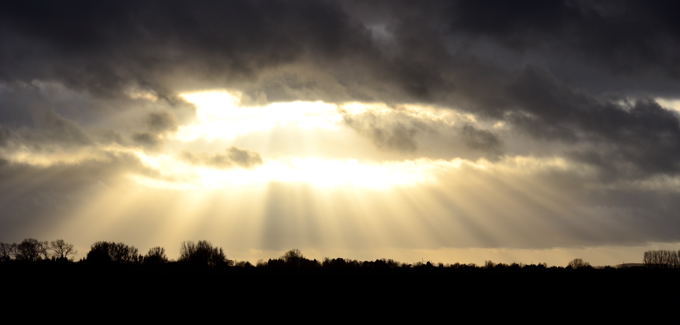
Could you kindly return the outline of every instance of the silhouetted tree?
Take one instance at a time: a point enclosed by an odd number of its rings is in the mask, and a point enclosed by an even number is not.
[[[254,268],[254,266],[248,261],[238,261],[240,262],[235,262],[234,266],[241,268],[250,269]]]
[[[305,258],[299,249],[291,249],[285,253],[279,260],[274,260],[271,262],[278,261],[282,262],[284,267],[288,268],[299,269],[312,269],[320,267],[322,265],[316,260],[312,260]]]
[[[284,261],[289,263],[293,262],[297,262],[305,259],[300,250],[298,249],[292,249],[288,251],[281,257]]]
[[[39,241],[33,238],[23,239],[23,241],[17,245],[16,259],[22,261],[34,262],[39,260],[48,258],[48,245],[46,241]]]
[[[0,262],[6,262],[14,259],[17,253],[17,244],[13,243],[0,243]]]
[[[339,258],[335,258],[331,259],[329,258],[325,258],[322,264],[324,269],[335,270],[340,270],[344,271],[351,270],[356,270],[360,268],[360,264],[358,261],[354,260]]]
[[[86,258],[88,262],[101,263],[128,263],[139,262],[141,258],[138,252],[137,248],[120,243],[100,241],[93,244]]]
[[[372,261],[372,266],[376,269],[395,269],[403,266],[402,264],[392,259],[378,259],[373,262]]]
[[[663,267],[668,267],[675,268],[680,267],[680,252],[677,251],[663,250],[644,251],[643,259],[643,263],[648,266]]]
[[[575,258],[569,262],[567,267],[572,269],[576,269],[589,268],[592,266],[587,262],[580,258]]]
[[[227,259],[221,247],[213,247],[210,242],[203,240],[196,243],[189,241],[183,242],[181,247],[179,261],[185,263],[193,265],[210,266],[227,266],[234,262]]]
[[[68,260],[77,253],[76,252],[72,244],[68,243],[61,239],[59,239],[50,242],[49,248],[53,253],[53,258],[60,260]]]
[[[154,247],[150,249],[149,249],[148,253],[145,255],[143,259],[144,263],[151,264],[160,264],[167,263],[168,259],[165,253],[165,249],[161,247]]]

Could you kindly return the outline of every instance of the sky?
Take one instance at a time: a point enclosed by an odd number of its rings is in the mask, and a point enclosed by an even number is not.
[[[405,262],[482,263],[486,261],[563,265],[577,257],[598,265],[641,261],[644,250],[680,248],[680,1],[641,1],[436,1],[277,1],[99,1],[61,1],[8,1],[0,12],[0,239],[11,243],[30,237],[46,240],[62,238],[76,245],[82,258],[95,240],[123,241],[141,250],[163,245],[172,259],[177,256],[182,240],[204,240],[222,247],[229,258],[254,261],[275,257],[295,247],[311,258],[340,257],[359,259],[391,258]]]

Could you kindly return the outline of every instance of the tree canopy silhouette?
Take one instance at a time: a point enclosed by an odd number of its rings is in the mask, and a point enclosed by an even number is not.
[[[48,245],[46,241],[40,241],[32,238],[28,238],[23,240],[22,242],[17,245],[16,259],[21,261],[34,262],[40,260],[49,258],[48,251]]]
[[[15,259],[17,251],[17,244],[15,243],[6,243],[2,242],[4,243],[0,243],[0,262],[7,262],[12,260]]]
[[[653,250],[644,252],[643,259],[643,263],[648,266],[654,267],[675,268],[680,267],[680,251],[660,250]]]
[[[210,242],[203,240],[196,242],[188,241],[183,242],[181,247],[180,254],[178,261],[187,264],[205,266],[228,266],[234,262],[227,259],[221,247],[214,247]]]
[[[569,262],[567,267],[572,269],[576,269],[591,268],[591,267],[590,263],[587,262],[580,258],[575,258]]]
[[[161,247],[154,247],[150,249],[149,249],[148,253],[144,256],[143,261],[146,264],[160,264],[167,263],[168,259],[165,253],[165,249]]]
[[[61,239],[48,242],[31,238],[27,238],[18,243],[0,243],[0,267],[11,265],[17,269],[30,268],[34,265],[41,267],[71,267],[66,265],[97,264],[109,265],[116,264],[127,264],[138,265],[128,269],[135,270],[154,264],[153,271],[168,270],[187,270],[186,266],[202,269],[218,269],[228,267],[229,272],[256,272],[307,273],[316,274],[322,272],[339,273],[360,273],[383,274],[438,272],[474,272],[483,270],[483,273],[524,272],[532,272],[539,273],[569,270],[576,270],[580,273],[607,272],[615,269],[636,272],[640,270],[671,269],[675,272],[680,269],[680,251],[664,250],[646,251],[643,256],[643,264],[635,263],[621,264],[615,268],[610,266],[594,267],[580,258],[573,259],[564,267],[548,266],[544,263],[527,265],[519,263],[506,264],[487,261],[481,267],[474,264],[434,264],[430,262],[421,262],[413,264],[403,263],[390,259],[378,259],[370,261],[364,261],[340,258],[324,258],[323,262],[305,257],[299,249],[291,249],[279,257],[261,261],[254,265],[246,261],[236,262],[227,258],[222,248],[203,240],[197,242],[186,241],[181,244],[178,260],[169,260],[164,247],[151,247],[145,255],[141,255],[136,247],[119,242],[98,241],[92,244],[84,259],[77,262],[72,260],[76,253],[73,245]]]
[[[75,250],[73,245],[64,241],[63,239],[59,239],[50,242],[49,248],[53,253],[53,258],[59,260],[68,260],[76,254],[76,250]]]
[[[137,248],[118,242],[120,243],[101,241],[93,244],[89,252],[88,252],[86,260],[89,262],[102,264],[103,263],[132,263],[141,261],[141,257],[138,252]]]

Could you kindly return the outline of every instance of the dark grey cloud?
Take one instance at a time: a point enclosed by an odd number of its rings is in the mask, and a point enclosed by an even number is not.
[[[618,101],[606,98],[598,98],[568,86],[539,71],[528,70],[507,89],[512,95],[507,97],[516,109],[506,115],[508,120],[536,138],[564,142],[574,145],[568,154],[577,159],[589,162],[609,173],[618,172],[627,176],[646,176],[650,174],[675,174],[680,167],[677,154],[680,149],[680,121],[676,113],[663,108],[653,100],[646,98],[628,100],[620,97]]]
[[[565,155],[592,163],[603,171],[621,176],[636,177],[654,174],[675,174],[678,170],[676,153],[680,144],[677,115],[661,108],[652,101],[656,96],[679,97],[677,62],[679,21],[667,13],[677,10],[677,3],[670,1],[650,3],[639,1],[614,2],[558,1],[481,2],[465,1],[427,1],[416,6],[405,1],[358,3],[349,6],[366,22],[385,25],[387,32],[392,34],[396,60],[404,67],[392,80],[404,83],[402,89],[416,100],[436,102],[460,108],[490,119],[503,120],[537,139],[573,146]],[[428,91],[417,91],[408,83],[416,83]],[[406,73],[411,69],[419,73],[415,74]]]
[[[78,124],[64,117],[56,111],[58,99],[54,101],[46,94],[41,92],[38,85],[1,85],[0,90],[0,127],[3,131],[3,145],[24,145],[36,149],[52,145],[58,145],[66,147],[81,146],[91,144],[91,140]]]
[[[13,128],[0,125],[2,132],[0,143],[5,146],[19,147],[24,146],[34,150],[41,150],[62,149],[82,147],[92,144],[90,137],[76,124],[60,116],[52,111],[44,111],[34,114],[34,121],[35,129],[26,127],[18,128]]]
[[[129,84],[150,89],[162,96],[172,92],[170,79],[210,79],[195,82],[208,83],[253,77],[266,68],[301,62],[332,72],[342,82],[358,79],[353,73],[364,69],[381,74],[376,78],[360,77],[366,80],[383,79],[386,86],[393,81],[415,97],[426,97],[436,91],[431,84],[448,80],[447,74],[466,58],[498,63],[506,64],[515,59],[514,65],[543,64],[567,78],[560,67],[572,65],[587,66],[593,70],[581,76],[571,76],[579,82],[608,77],[635,76],[641,71],[659,72],[658,80],[677,77],[676,65],[677,21],[671,13],[679,6],[674,1],[593,3],[586,1],[522,1],[510,4],[502,1],[476,3],[469,1],[427,1],[415,4],[409,1],[373,1],[369,3],[346,1],[233,1],[226,3],[207,1],[186,2],[182,1],[121,1],[95,5],[84,1],[73,1],[66,5],[35,1],[8,3],[2,13],[2,31],[7,41],[2,48],[3,62],[2,77],[14,80],[57,79],[75,87],[85,87],[96,93],[114,93]],[[637,85],[640,90],[663,89],[658,84]],[[339,66],[346,67],[356,66],[361,69],[330,71]],[[314,83],[298,78],[298,86]],[[495,54],[494,48],[504,53]]]
[[[161,135],[176,130],[179,123],[185,123],[193,118],[194,108],[188,103],[172,98],[161,99],[147,98],[137,98],[127,93],[115,98],[93,96],[82,90],[69,89],[59,83],[39,81],[0,83],[0,127],[3,131],[2,145],[18,147],[25,146],[33,150],[52,150],[75,149],[101,144],[140,145],[151,148],[162,142]]]
[[[194,81],[198,84],[224,82],[234,78],[251,78],[259,70],[305,57],[311,60],[337,59],[351,54],[350,49],[363,47],[360,35],[362,26],[352,24],[349,18],[336,3],[325,1],[237,1],[226,3],[210,1],[150,1],[141,3],[133,1],[109,2],[97,5],[84,1],[74,1],[65,6],[47,2],[16,2],[8,4],[2,14],[2,36],[12,44],[0,48],[1,62],[13,62],[2,67],[3,77],[10,79],[38,79],[58,80],[76,88],[84,88],[98,95],[115,95],[130,85],[152,90],[162,96],[173,93],[169,88],[175,82],[190,84]]]
[[[258,153],[251,151],[234,147],[228,148],[225,153],[210,154],[208,153],[198,153],[184,152],[183,155],[184,160],[192,164],[200,165],[204,165],[216,168],[230,168],[234,167],[251,168],[256,166],[262,164],[262,158]]]
[[[150,92],[172,107],[178,91],[202,88],[231,87],[243,90],[250,100],[324,99],[329,101],[378,100],[393,103],[414,102],[433,103],[468,111],[486,119],[510,122],[511,126],[543,140],[575,146],[565,154],[608,170],[619,170],[630,176],[677,173],[676,156],[659,159],[669,152],[679,152],[677,116],[655,105],[653,97],[680,97],[679,69],[680,27],[675,13],[680,8],[676,1],[653,1],[599,2],[570,0],[565,1],[420,1],[226,1],[119,1],[94,4],[88,1],[51,2],[21,1],[6,3],[0,15],[0,80],[7,83],[53,82],[97,100],[120,100],[129,88]],[[382,145],[414,151],[417,128],[395,127],[379,141]],[[167,126],[164,117],[152,115],[151,130],[131,130],[121,136],[137,143],[152,143]],[[26,119],[26,113],[7,103],[13,119]],[[83,107],[71,113],[85,116],[96,108]],[[626,166],[609,166],[614,159],[625,162]],[[63,130],[69,139],[77,138],[76,133]],[[2,123],[8,122],[7,113],[2,113]]]

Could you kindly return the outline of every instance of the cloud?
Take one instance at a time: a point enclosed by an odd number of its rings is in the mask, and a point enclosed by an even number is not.
[[[396,151],[409,156],[417,157],[462,158],[475,160],[481,158],[495,160],[503,154],[503,144],[495,133],[487,129],[483,129],[481,125],[476,126],[457,113],[452,116],[442,114],[442,109],[430,107],[421,107],[409,108],[396,108],[370,109],[360,113],[353,113],[340,109],[344,124],[363,136],[369,139],[380,149]]]
[[[651,99],[620,100],[616,101],[598,98],[573,89],[538,71],[526,71],[523,76],[514,82],[510,88],[514,105],[519,108],[515,113],[508,115],[511,122],[536,138],[541,138],[572,144],[572,150],[568,154],[576,158],[582,159],[611,172],[618,172],[620,176],[635,177],[657,174],[676,174],[680,167],[675,156],[680,148],[680,121],[675,113],[662,107]]]
[[[391,116],[379,115],[369,112],[354,115],[343,112],[343,120],[345,124],[359,133],[370,138],[377,147],[408,152],[416,151],[417,147],[415,137],[419,132],[428,131],[427,125],[415,119],[410,119],[397,116]]]
[[[3,62],[11,56],[15,65],[2,67],[7,75],[16,78],[36,78],[61,81],[70,87],[86,89],[93,94],[115,96],[128,86],[134,85],[164,96],[173,84],[225,80],[225,72],[230,72],[232,77],[249,79],[259,70],[305,57],[336,58],[351,54],[350,49],[364,46],[361,40],[349,35],[359,35],[363,32],[361,26],[352,24],[347,16],[336,3],[314,1],[261,3],[256,1],[238,1],[227,3],[201,1],[191,4],[181,1],[153,1],[144,3],[126,1],[104,6],[95,6],[83,1],[67,7],[47,3],[35,4],[11,3],[2,14],[4,39],[13,39],[11,48],[2,48]]]
[[[482,130],[475,127],[469,124],[465,124],[461,129],[460,134],[466,146],[470,148],[492,153],[498,154],[501,150],[501,143],[497,136],[493,133],[487,130]]]
[[[179,91],[207,87],[231,87],[241,89],[251,100],[274,100],[381,101],[389,103],[428,103],[454,107],[493,121],[502,121],[537,138],[555,142],[588,145],[575,147],[565,153],[597,164],[599,153],[625,160],[630,165],[620,171],[627,176],[677,173],[677,165],[657,163],[662,153],[677,149],[677,118],[654,106],[648,98],[680,96],[677,53],[680,48],[677,20],[670,14],[679,6],[673,1],[602,3],[570,1],[506,3],[500,0],[477,5],[468,1],[431,1],[416,6],[409,1],[371,2],[308,1],[261,3],[257,1],[205,2],[157,1],[143,2],[123,1],[99,7],[85,1],[72,7],[46,3],[35,4],[9,3],[1,15],[3,44],[0,49],[0,78],[6,82],[52,81],[96,98],[121,98],[133,88],[171,104]],[[424,131],[412,125],[396,124],[386,128],[364,128],[381,147],[414,152],[418,146],[414,139]],[[129,134],[135,142],[151,144],[155,133],[170,130],[174,124],[162,114],[149,116],[150,130],[134,130]],[[620,103],[626,101],[633,103],[633,111]],[[662,140],[641,142],[638,138]]]
[[[173,131],[177,129],[177,123],[173,115],[172,115],[167,112],[153,112],[148,114],[147,121],[146,121],[149,128],[153,131],[160,132]]]
[[[42,149],[53,146],[62,147],[72,147],[85,146],[91,144],[92,140],[78,124],[71,120],[64,117],[55,110],[55,102],[40,89],[40,85],[16,85],[12,87],[5,85],[0,88],[0,127],[3,131],[3,145],[24,145],[36,149]]]
[[[25,147],[31,150],[76,150],[80,148],[114,144],[126,146],[135,146],[141,144],[149,148],[156,147],[163,142],[162,136],[176,131],[178,125],[193,120],[194,108],[191,104],[175,99],[162,99],[150,97],[137,97],[124,94],[119,97],[98,97],[77,89],[70,89],[59,83],[34,80],[30,82],[16,82],[0,83],[0,127],[3,133],[1,144],[8,148],[20,149]]]
[[[232,146],[226,150],[226,153],[210,154],[205,153],[195,154],[197,153],[184,152],[183,155],[184,160],[192,164],[209,166],[215,168],[230,168],[234,167],[251,168],[256,166],[262,164],[262,159],[258,153],[235,147]]]
[[[145,132],[143,133],[137,133],[132,136],[133,141],[143,146],[144,147],[151,149],[158,147],[161,141],[157,135],[151,133]]]
[[[164,136],[177,130],[178,126],[176,119],[173,114],[166,111],[162,111],[158,112],[149,112],[144,120],[144,131],[134,133],[131,137],[134,143],[141,145],[144,148],[150,150],[158,149],[164,140]]]
[[[40,167],[12,160],[17,152],[30,154],[96,150],[112,144],[132,150],[159,150],[171,134],[192,120],[195,109],[177,95],[190,90],[228,88],[244,93],[244,103],[318,99],[328,102],[377,102],[393,108],[389,113],[344,114],[344,123],[382,150],[397,152],[404,157],[483,159],[499,163],[519,154],[540,160],[556,157],[594,172],[553,178],[558,171],[509,181],[503,173],[476,175],[495,184],[529,209],[535,226],[548,219],[549,229],[572,229],[553,241],[566,245],[677,240],[677,192],[670,188],[633,190],[623,185],[662,178],[675,179],[680,173],[680,123],[677,113],[663,107],[654,98],[680,99],[680,20],[676,18],[680,2],[671,0],[610,2],[576,1],[407,1],[191,1],[120,1],[105,3],[77,0],[66,5],[60,2],[9,1],[0,12],[0,139],[4,193],[10,193],[39,176],[51,180],[54,187],[24,189],[25,193],[0,197],[8,206],[17,195],[21,197],[16,216],[30,217],[31,193],[55,193],[61,202],[60,190],[102,175],[122,175],[128,170],[98,162],[83,163],[82,179],[76,166]],[[187,149],[183,159],[190,163],[218,168],[253,167],[263,163],[258,153],[232,147],[221,153],[196,153]],[[458,120],[452,123],[406,114],[398,108],[406,105],[430,105],[472,115],[475,120]],[[557,213],[531,199],[548,188],[561,188],[566,182],[569,192],[577,209]],[[545,247],[550,244],[530,232],[526,245]],[[514,216],[500,208],[501,216],[487,221],[507,224]],[[601,236],[587,230],[599,222],[610,231]],[[524,193],[511,187],[515,180],[534,192]],[[479,234],[484,245],[493,245],[493,240]],[[474,228],[474,220],[458,220]],[[567,182],[576,178],[583,188]],[[14,229],[7,222],[0,229]]]

